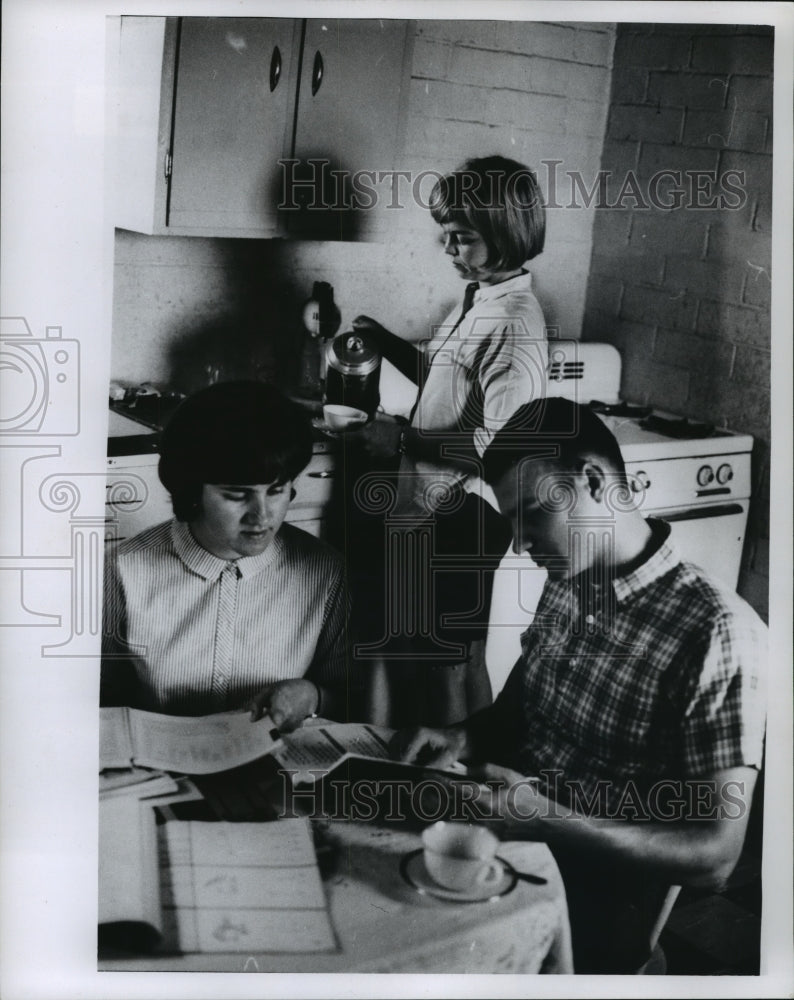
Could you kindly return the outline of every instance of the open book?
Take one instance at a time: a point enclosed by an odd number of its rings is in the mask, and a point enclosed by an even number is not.
[[[100,708],[100,768],[128,768],[133,765],[189,774],[209,774],[237,767],[266,755],[279,745],[278,733],[267,715],[253,724],[248,713],[232,713],[193,717],[172,716],[123,707]]]
[[[155,810],[133,798],[102,800],[99,815],[99,944],[101,950],[172,953],[241,952],[305,952],[334,950],[336,945],[307,819],[288,819],[267,823],[242,823],[175,821],[156,824]]]

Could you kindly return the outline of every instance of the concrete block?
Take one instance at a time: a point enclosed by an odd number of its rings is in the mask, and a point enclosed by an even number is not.
[[[731,78],[728,93],[728,107],[735,107],[744,111],[758,112],[771,117],[773,108],[773,79],[770,71],[764,75],[735,75]]]
[[[567,134],[592,139],[603,137],[605,131],[607,110],[606,101],[594,101],[571,98],[566,102],[565,129]]]
[[[552,131],[560,129],[560,124],[565,118],[567,110],[567,103],[564,98],[524,93],[514,91],[494,89],[486,91],[487,97],[487,106],[483,120],[493,123],[512,124],[526,129],[537,128],[541,131]]]
[[[671,144],[679,142],[684,115],[683,108],[655,108],[635,104],[629,105],[613,104],[609,113],[608,135],[611,139],[643,141],[665,144]]]
[[[719,161],[719,150],[692,148],[647,142],[643,144],[639,160],[638,172],[641,177],[648,178],[662,171],[679,171],[683,174],[687,172],[716,171]]]
[[[646,102],[666,107],[703,108],[703,109],[724,108],[726,104],[728,77],[723,75],[674,72],[650,71]]]
[[[666,261],[663,257],[637,252],[628,246],[618,249],[598,246],[592,255],[591,268],[592,273],[621,278],[631,284],[639,284],[661,285]]]
[[[617,318],[619,314],[624,285],[621,280],[593,274],[588,282],[585,311],[593,309],[613,316]]]
[[[414,46],[411,74],[413,78],[420,79],[426,78],[433,79],[448,79],[450,60],[454,49],[449,44],[422,37],[417,37]]]
[[[681,253],[691,257],[698,257],[704,254],[708,227],[701,222],[698,214],[684,210],[665,212],[650,210],[633,212],[629,242],[633,250],[654,254],[673,255]]]
[[[593,226],[593,246],[602,246],[619,247],[627,245],[632,222],[632,213],[626,210],[610,209],[596,211]]]
[[[697,298],[684,292],[672,292],[645,286],[627,286],[624,292],[621,309],[621,317],[633,321],[655,326],[661,326],[676,330],[693,330],[697,311]]]
[[[723,111],[687,111],[682,143],[689,146],[705,146],[717,149],[745,150],[750,152],[765,153],[768,117],[758,113],[729,108]]]
[[[730,170],[740,170],[746,172],[748,178],[748,182],[758,187],[771,187],[772,173],[772,157],[763,153],[755,153],[728,149],[724,151],[721,157],[721,169],[725,171]]]
[[[679,412],[684,412],[688,396],[690,375],[679,368],[650,362],[645,357],[632,364],[625,364],[623,369],[621,393],[625,398],[633,402]]]
[[[636,172],[639,160],[640,146],[639,141],[629,141],[619,140],[607,137],[604,142],[601,163],[603,169],[611,171],[617,174],[624,173],[630,170]]]
[[[706,256],[717,260],[728,259],[740,260],[746,263],[750,270],[756,274],[760,268],[771,275],[771,234],[737,226],[734,217],[725,211],[722,216],[726,221],[709,225],[709,232]]]
[[[531,62],[531,79],[533,91],[540,93],[587,98],[593,101],[601,99],[606,100],[608,96],[610,75],[607,67],[595,66],[541,58],[533,58]]]
[[[733,305],[728,303],[704,299],[700,302],[695,330],[699,335],[715,337],[737,343],[747,344],[760,349],[770,350],[770,321],[768,313],[762,310]]]
[[[692,44],[692,68],[696,70],[720,73],[771,73],[773,64],[773,41],[771,37],[735,35],[731,37],[694,37]]]
[[[435,40],[448,42],[453,44],[474,45],[481,45],[485,47],[496,48],[500,47],[497,41],[497,32],[498,22],[487,20],[418,20],[417,25],[417,36]]]
[[[616,64],[612,70],[611,91],[611,100],[613,104],[620,103],[640,104],[646,102],[649,79],[649,71],[643,67]]]
[[[702,375],[706,374],[710,389],[713,379],[727,380],[730,376],[734,360],[735,349],[733,344],[661,327],[657,332],[654,349],[654,360],[662,363],[684,368],[692,373],[690,384],[690,399],[697,399],[698,383]]]
[[[494,120],[487,115],[492,92],[489,89],[439,81],[411,80],[409,108],[410,113],[423,115],[430,118],[454,119],[485,122]]]
[[[733,383],[734,389],[725,399],[725,409],[729,428],[737,432],[747,433],[764,440],[769,440],[770,432],[770,409],[769,394],[759,390],[754,386],[747,384],[745,391],[739,391],[739,383]]]
[[[771,355],[769,351],[761,350],[746,344],[739,344],[736,348],[736,355],[732,378],[736,382],[749,383],[769,389],[771,380]]]
[[[473,149],[487,154],[493,151],[508,152],[510,128],[506,126],[499,126],[467,121],[431,119],[412,114],[409,121],[406,136],[406,150],[411,157],[418,156],[431,159],[443,151],[458,161],[470,156]]]
[[[615,44],[614,59],[616,64],[668,70],[684,69],[688,65],[690,45],[688,38],[678,36],[652,35],[638,35],[621,27],[618,30]]]
[[[719,258],[708,258],[704,260],[677,256],[667,256],[664,269],[664,287],[673,290],[684,290],[701,297],[741,304],[744,286],[748,271],[746,263],[742,261]]]
[[[561,59],[605,66],[609,65],[614,42],[612,32],[606,28],[602,30],[591,30],[579,24],[558,24],[543,22],[497,21],[496,34],[496,47],[509,52],[520,52],[555,59]]]
[[[745,279],[742,298],[742,303],[749,306],[759,307],[768,311],[771,307],[771,276],[768,270],[760,270],[748,267],[748,272]]]
[[[487,87],[497,87],[524,91],[539,89],[530,85],[530,72],[533,60],[528,56],[460,46],[455,46],[451,51],[448,76],[451,81]]]

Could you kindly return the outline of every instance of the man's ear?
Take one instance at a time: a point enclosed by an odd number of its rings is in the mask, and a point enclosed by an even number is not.
[[[606,485],[606,475],[602,466],[596,461],[589,459],[585,459],[582,465],[581,474],[585,477],[589,494],[597,502],[602,502]]]

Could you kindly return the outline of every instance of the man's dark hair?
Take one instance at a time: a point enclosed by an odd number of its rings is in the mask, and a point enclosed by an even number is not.
[[[160,445],[159,477],[171,496],[175,517],[184,522],[197,517],[203,484],[235,484],[240,485],[281,484],[294,480],[310,461],[312,450],[312,431],[308,417],[303,409],[289,400],[275,386],[253,381],[236,381],[216,384],[199,391],[181,404],[162,433]]]
[[[494,436],[483,457],[485,480],[494,485],[511,469],[532,456],[554,462],[561,469],[568,471],[579,471],[584,457],[598,457],[618,476],[620,482],[626,483],[625,466],[617,441],[601,419],[587,407],[560,397],[553,397],[535,400],[519,408]]]

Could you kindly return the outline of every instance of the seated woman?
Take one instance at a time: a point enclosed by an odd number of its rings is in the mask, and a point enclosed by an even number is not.
[[[283,520],[295,491],[292,484],[311,459],[311,428],[302,411],[273,387],[255,381],[212,385],[182,403],[162,435],[159,476],[172,498],[175,517],[121,543],[107,559],[101,695],[102,704],[124,704],[168,714],[195,715],[250,708],[255,719],[268,710],[276,726],[288,732],[314,713],[338,719],[346,709],[349,683],[345,641],[348,605],[341,558],[326,545]]]

